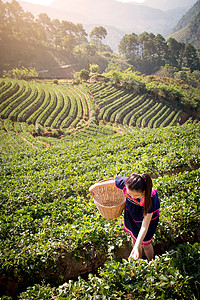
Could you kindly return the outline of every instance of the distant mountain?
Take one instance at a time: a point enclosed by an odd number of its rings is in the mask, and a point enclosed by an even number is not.
[[[196,14],[199,12],[200,8],[200,0],[198,0],[188,11],[179,21],[177,25],[173,28],[172,33],[176,32],[180,30],[186,26],[188,26],[193,20]]]
[[[174,37],[174,38],[180,42],[189,43],[190,43],[199,49],[200,47],[200,0],[198,0],[188,12],[182,17],[178,23],[173,29],[170,36]]]
[[[124,3],[113,0],[54,0],[50,6],[35,5],[22,0],[18,1],[25,11],[31,11],[36,17],[41,13],[46,13],[52,19],[66,20],[75,23],[81,23],[88,33],[88,29],[98,25],[104,26],[108,33],[105,41],[113,50],[117,50],[118,45],[122,37],[127,33],[134,33],[139,34],[145,31],[157,34],[159,33],[166,37],[171,30],[186,11],[185,8],[173,9],[168,11],[164,11],[154,8],[135,3]]]
[[[145,31],[152,32],[156,34],[160,33],[163,35],[167,34],[176,23],[187,10],[180,9],[175,12],[174,11],[168,12],[161,11],[160,9],[148,7],[143,5],[131,2],[132,3],[124,3],[113,0],[54,0],[50,6],[52,8],[56,9],[60,8],[63,12],[68,11],[84,16],[85,20],[84,24],[100,24],[103,26],[107,25],[109,26],[113,26],[127,33],[131,33],[134,32],[138,34]]]
[[[157,8],[165,11],[168,10],[179,8],[184,8],[188,9],[197,1],[195,0],[147,0],[142,3],[142,4],[147,6]]]
[[[45,13],[52,19],[66,20],[75,23],[83,23],[86,21],[84,16],[75,12],[71,12],[70,10],[65,10],[63,11],[60,7],[56,8],[51,7],[37,4],[34,4],[29,2],[18,0],[18,1],[25,11],[29,11],[36,17],[41,13]],[[4,1],[7,2],[6,0]]]
[[[64,11],[70,10],[71,12],[81,14],[85,16],[85,23],[90,24],[99,24],[113,26],[125,31],[129,32],[133,31],[137,33],[147,30],[154,31],[157,29],[158,23],[163,27],[163,21],[166,25],[166,17],[164,13],[159,10],[135,4],[123,3],[119,2],[115,0],[80,0],[54,0],[50,7],[62,9]]]

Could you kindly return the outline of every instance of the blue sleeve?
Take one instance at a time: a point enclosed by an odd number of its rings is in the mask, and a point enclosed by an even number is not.
[[[148,211],[149,215],[151,213],[153,213],[159,209],[160,207],[160,203],[157,192],[152,198],[152,205],[150,209]]]
[[[118,188],[123,190],[125,186],[125,183],[128,177],[116,176],[115,179],[115,186]]]

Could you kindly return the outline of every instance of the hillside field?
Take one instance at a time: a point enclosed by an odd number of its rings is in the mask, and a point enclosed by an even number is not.
[[[1,178],[0,251],[1,255],[0,284],[0,296],[2,300],[15,299],[60,299],[112,299],[198,299],[200,292],[200,213],[199,205],[200,191],[200,124],[189,111],[183,111],[178,105],[147,96],[137,89],[130,91],[109,83],[105,84],[98,83],[73,85],[62,81],[57,84],[49,82],[0,79],[0,142]],[[89,191],[90,186],[100,180],[118,175],[124,176],[133,173],[147,172],[152,176],[154,186],[157,190],[161,203],[159,226],[154,239],[155,259],[149,264],[145,258],[139,261],[131,261],[127,259],[131,250],[131,239],[123,229],[123,216],[113,220],[106,220],[99,213]]]
[[[191,111],[184,111],[177,101],[169,101],[167,98],[162,101],[151,96],[144,92],[140,91],[137,87],[131,90],[119,86],[115,86],[112,82],[102,84],[100,83],[72,85],[67,83],[53,84],[47,81],[28,82],[24,80],[4,79],[0,79],[0,115],[1,119],[9,119],[15,122],[26,122],[34,130],[32,125],[37,124],[46,129],[50,128],[59,129],[69,129],[82,127],[89,123],[104,125],[108,123],[132,127],[148,127],[153,128],[178,125],[195,119]]]

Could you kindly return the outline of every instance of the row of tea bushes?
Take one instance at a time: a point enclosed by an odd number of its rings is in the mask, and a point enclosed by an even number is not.
[[[161,256],[157,257],[149,263],[145,260],[135,261],[131,261],[123,260],[122,262],[110,261],[105,264],[104,268],[99,271],[99,275],[95,275],[89,274],[87,281],[79,277],[78,281],[70,281],[62,285],[57,288],[53,288],[49,285],[37,285],[30,287],[24,292],[19,295],[18,300],[47,300],[51,299],[64,300],[72,300],[79,299],[86,300],[107,299],[111,300],[132,299],[192,299],[196,300],[199,298],[200,282],[200,244],[191,245],[187,244],[179,245],[176,249],[166,253]]]

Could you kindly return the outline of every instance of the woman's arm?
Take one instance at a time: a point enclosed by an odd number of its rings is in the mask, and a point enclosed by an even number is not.
[[[111,179],[109,180],[108,180],[104,182],[102,182],[96,183],[89,188],[90,193],[93,194],[94,194],[97,187],[103,187],[103,186],[107,187],[109,186],[114,187],[115,185],[115,179]]]
[[[145,215],[143,221],[142,220],[142,225],[140,229],[139,233],[134,246],[132,252],[131,251],[130,257],[134,257],[132,258],[137,259],[139,258],[139,250],[142,244],[144,237],[145,237],[148,230],[149,226],[153,213]]]

